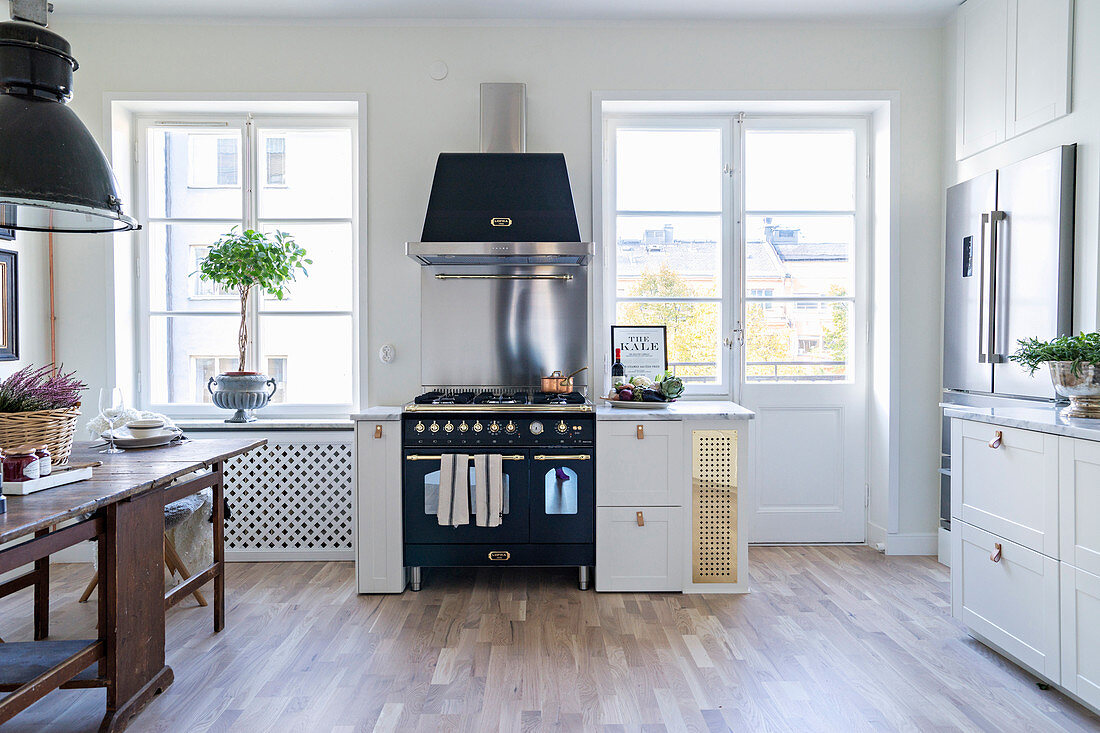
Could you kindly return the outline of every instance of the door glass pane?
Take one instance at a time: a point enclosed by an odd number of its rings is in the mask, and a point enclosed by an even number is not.
[[[348,128],[322,128],[318,129],[260,129],[259,134],[259,207],[259,219],[351,218],[353,211],[353,156],[352,131]]]
[[[151,401],[158,404],[173,403],[193,404],[210,402],[207,386],[208,379],[229,369],[234,370],[238,367],[237,336],[240,321],[238,316],[152,316],[150,320],[150,343]]]
[[[242,162],[243,142],[238,129],[167,127],[149,130],[149,161],[148,212],[152,218],[178,218],[240,219],[242,215]]]
[[[621,210],[648,211],[720,211],[722,190],[722,135],[718,128],[706,129],[619,129],[616,134],[617,156],[616,164],[617,208]]]
[[[239,296],[210,281],[202,281],[197,274],[199,263],[216,240],[231,229],[232,224],[202,224],[183,222],[155,222],[149,225],[149,286],[150,306],[152,310],[223,312],[239,311]]]
[[[617,296],[719,297],[721,293],[721,220],[720,216],[682,217],[618,216],[616,220],[617,250]]]
[[[855,210],[855,136],[852,130],[822,130],[802,131],[780,130],[748,130],[745,135],[745,193],[746,209],[750,211],[781,210],[802,211]]]
[[[264,351],[261,364],[272,358],[284,359],[285,379],[277,388],[284,392],[284,401],[291,403],[324,404],[349,404],[352,398],[352,316],[294,316],[261,314],[261,343]]]
[[[852,294],[854,237],[854,217],[849,215],[796,217],[750,216],[746,218],[745,247],[746,296],[753,297],[843,296]]]
[[[306,266],[307,274],[298,272],[294,281],[287,288],[288,294],[281,300],[269,295],[264,296],[260,306],[266,311],[353,311],[353,284],[355,276],[353,264],[352,226],[350,222],[330,223],[308,223],[265,222],[261,226],[262,231],[273,234],[278,229],[292,236],[297,243],[306,250],[306,255],[313,263]]]
[[[545,494],[545,514],[550,515],[568,515],[577,514],[578,476],[573,469],[566,467],[558,467],[547,471],[544,478]]]
[[[440,482],[440,471],[436,470],[427,474],[424,478],[424,513],[433,516],[438,514],[438,506]],[[504,472],[502,485],[503,487],[502,514],[510,514],[510,476]],[[472,464],[469,469],[469,499],[472,518],[476,505],[476,477]]]
[[[851,363],[851,302],[825,302],[808,300],[769,303],[765,302],[750,302],[746,304],[745,338],[746,380],[756,382],[825,381],[848,381],[852,378]]]
[[[721,369],[720,330],[720,303],[623,302],[619,301],[616,311],[616,325],[666,325],[669,368],[686,382],[705,383],[718,383]],[[640,375],[652,378],[656,375]]]

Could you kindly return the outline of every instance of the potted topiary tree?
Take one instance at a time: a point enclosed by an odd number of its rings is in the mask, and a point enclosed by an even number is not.
[[[248,339],[247,309],[249,297],[254,288],[282,300],[286,295],[287,284],[295,280],[298,270],[308,276],[306,266],[313,263],[289,234],[279,231],[270,236],[250,229],[240,232],[235,227],[216,241],[200,264],[197,273],[202,280],[215,282],[227,290],[236,291],[240,299],[241,318],[238,342],[239,357],[238,370],[211,377],[207,386],[215,406],[237,411],[226,423],[253,422],[255,418],[252,411],[266,406],[278,387],[275,379],[260,373],[246,370],[246,347]]]

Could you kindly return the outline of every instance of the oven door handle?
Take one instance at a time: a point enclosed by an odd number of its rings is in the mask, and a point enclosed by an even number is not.
[[[426,455],[410,454],[405,457],[405,460],[410,461],[437,461],[441,460],[441,455]],[[503,461],[517,461],[524,460],[525,456],[516,454],[518,455],[501,455]],[[472,456],[477,454],[466,454]]]
[[[574,460],[591,460],[591,455],[587,454],[551,455],[538,454],[533,456],[533,460],[538,461],[551,461]]]

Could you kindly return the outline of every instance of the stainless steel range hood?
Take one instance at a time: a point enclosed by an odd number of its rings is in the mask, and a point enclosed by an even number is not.
[[[481,91],[481,153],[442,153],[438,159],[420,242],[406,242],[406,254],[426,266],[531,265],[585,266],[595,251],[591,243],[581,242],[564,155],[557,153],[525,153],[525,84],[483,84]]]

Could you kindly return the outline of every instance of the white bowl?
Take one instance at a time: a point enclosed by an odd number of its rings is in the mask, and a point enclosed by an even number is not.
[[[126,425],[133,438],[142,438],[151,437],[160,433],[165,427],[165,420],[156,418],[134,420]]]

